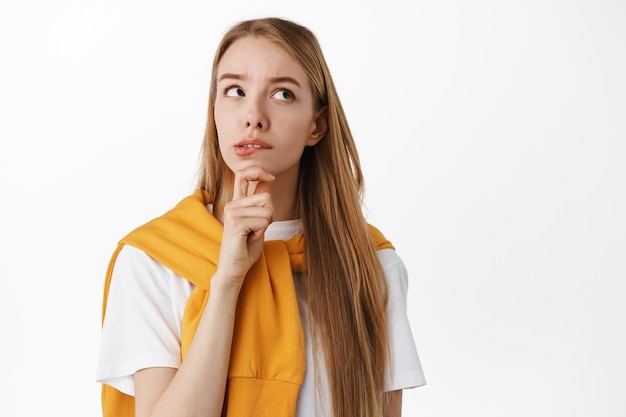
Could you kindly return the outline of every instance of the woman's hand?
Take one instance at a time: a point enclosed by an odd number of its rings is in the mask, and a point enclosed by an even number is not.
[[[249,167],[235,173],[233,200],[225,205],[223,218],[224,228],[217,270],[215,276],[241,285],[247,272],[259,257],[263,247],[265,231],[271,222],[273,215],[273,209],[271,197],[268,191],[268,183],[274,180],[274,176],[262,168],[254,167]]]
[[[136,416],[221,416],[224,400],[238,296],[246,274],[259,257],[263,246],[265,230],[272,221],[273,209],[268,183],[274,180],[273,176],[263,169],[251,167],[235,173],[233,200],[224,206],[224,229],[217,270],[212,279],[209,298],[186,356],[178,370],[170,368],[148,368],[140,370],[134,375]]]

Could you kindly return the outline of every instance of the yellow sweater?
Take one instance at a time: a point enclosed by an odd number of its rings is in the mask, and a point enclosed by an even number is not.
[[[299,315],[292,273],[302,271],[306,266],[303,235],[298,235],[287,241],[266,241],[260,258],[248,272],[239,296],[228,376],[227,417],[295,417],[298,394],[305,372],[305,356],[304,337]],[[124,245],[130,245],[140,249],[196,286],[189,298],[184,312],[181,335],[181,350],[183,359],[192,340],[210,291],[210,280],[216,270],[223,227],[206,208],[210,198],[206,192],[199,190],[181,201],[174,209],[134,230],[120,241],[109,263],[106,275],[103,300],[102,321],[105,316],[109,285],[117,256]],[[103,383],[102,390],[103,417],[123,417],[134,416],[134,397],[126,395]],[[370,225],[370,231],[378,249],[393,247],[378,230]]]

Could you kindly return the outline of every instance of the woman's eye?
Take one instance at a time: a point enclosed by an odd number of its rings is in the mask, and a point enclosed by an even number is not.
[[[294,97],[292,93],[288,90],[287,90],[282,89],[275,92],[272,97],[281,100],[292,100]]]
[[[228,87],[225,91],[225,95],[229,97],[241,97],[246,96],[244,92],[241,88],[236,86],[231,86],[233,87]]]

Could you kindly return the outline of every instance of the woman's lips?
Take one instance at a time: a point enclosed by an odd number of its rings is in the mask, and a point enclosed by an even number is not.
[[[236,155],[241,156],[247,156],[263,150],[271,149],[272,147],[262,141],[255,139],[247,139],[242,141],[235,145],[234,151]]]

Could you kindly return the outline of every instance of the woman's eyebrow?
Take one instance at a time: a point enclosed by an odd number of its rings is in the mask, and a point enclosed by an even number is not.
[[[301,85],[295,78],[287,76],[279,76],[277,77],[272,77],[267,80],[271,83],[289,83],[293,84],[301,89]],[[235,73],[226,73],[219,75],[218,82],[225,79],[242,80],[246,79],[244,75]]]
[[[297,86],[297,87],[301,88],[301,86],[299,82],[295,79],[291,77],[285,76],[281,76],[283,77],[274,77],[269,80],[272,83],[291,83]]]
[[[220,74],[218,81],[221,81],[225,79],[229,79],[242,80],[245,78],[244,76],[240,74],[230,73],[225,73],[221,75]]]

